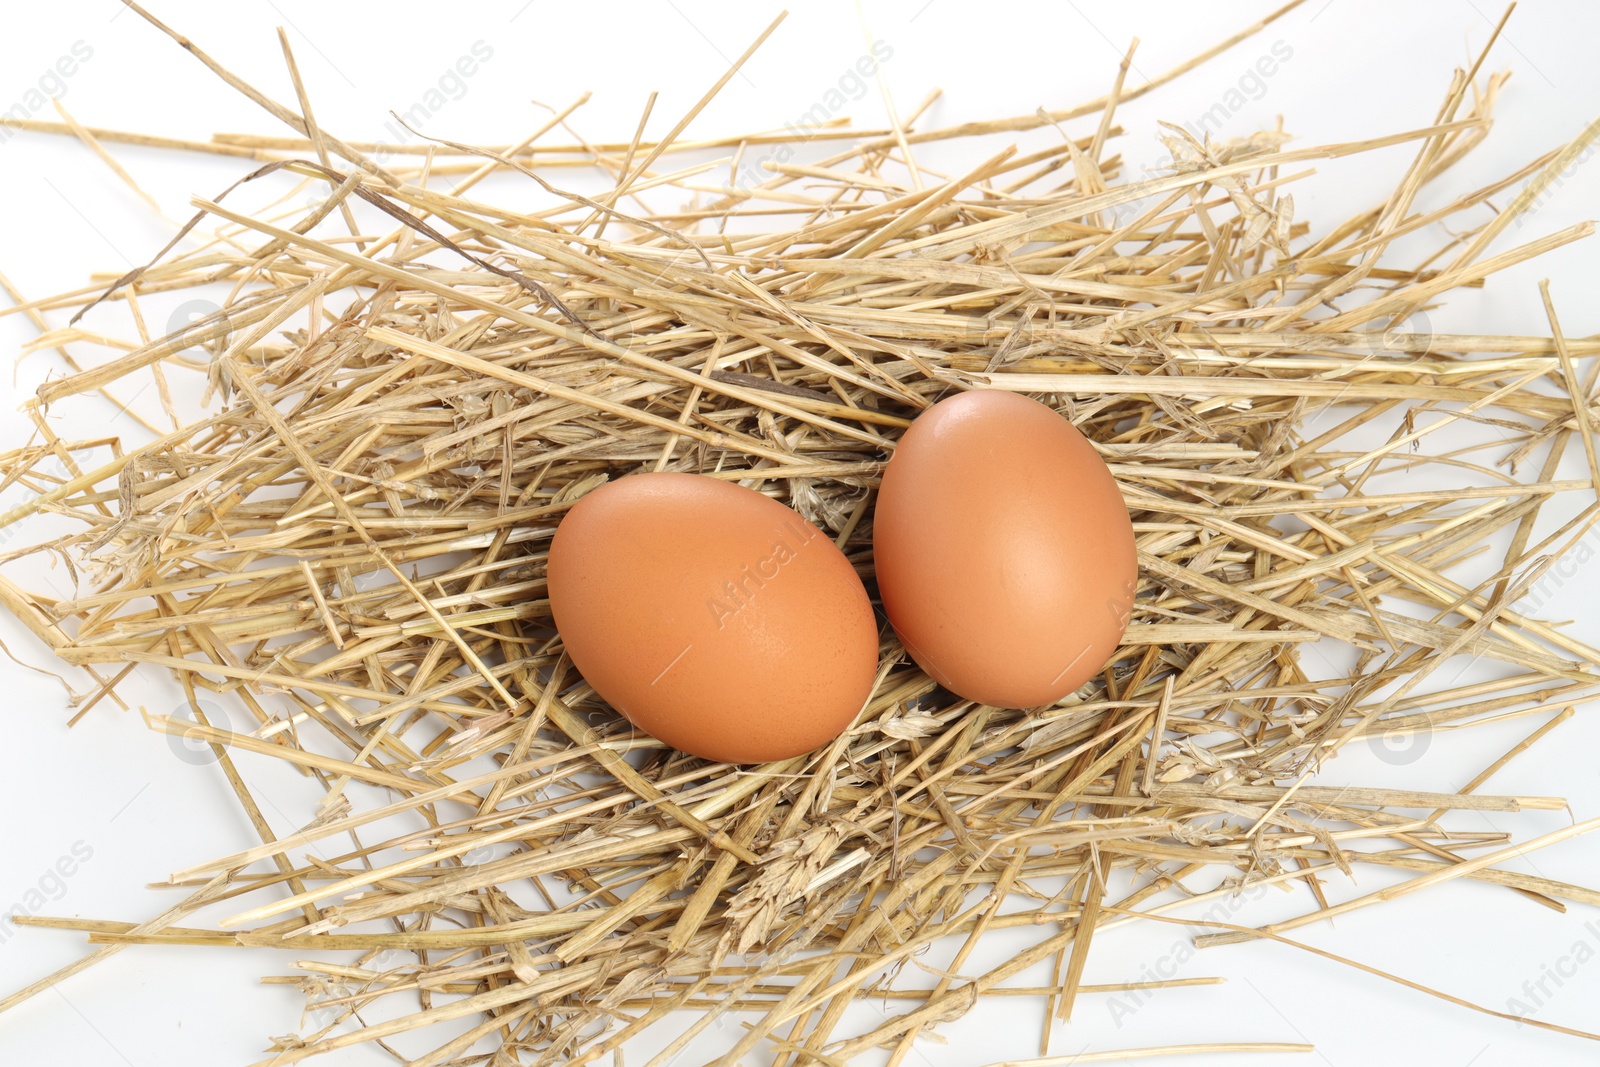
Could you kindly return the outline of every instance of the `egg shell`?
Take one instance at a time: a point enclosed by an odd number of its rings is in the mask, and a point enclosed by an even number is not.
[[[1119,644],[1130,613],[1137,580],[1136,552],[1129,513],[1112,475],[1089,441],[1062,415],[1035,400],[997,390],[971,390],[939,402],[916,418],[899,442],[882,478],[874,518],[874,564],[884,609],[907,651],[934,680],[961,697],[1002,708],[1025,708],[1055,703],[1098,673]]]
[[[600,695],[639,728],[676,749],[712,760],[742,763],[772,761],[805,753],[833,740],[851,724],[869,696],[877,664],[878,636],[871,601],[851,564],[826,535],[791,509],[753,490],[697,474],[653,473],[624,477],[592,491],[571,508],[557,529],[548,556],[548,591],[552,614],[572,662]]]

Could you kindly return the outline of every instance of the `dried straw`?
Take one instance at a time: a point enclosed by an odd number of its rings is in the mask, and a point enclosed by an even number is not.
[[[700,1016],[651,1063],[662,1063],[727,1012],[747,1018],[718,1064],[767,1046],[778,1064],[841,1063],[880,1045],[900,1064],[917,1036],[996,995],[1045,998],[1040,1050],[1080,996],[1152,985],[1082,982],[1095,931],[1263,884],[1303,887],[1312,900],[1297,918],[1205,935],[1198,944],[1268,937],[1461,877],[1490,882],[1550,908],[1600,903],[1596,890],[1504,869],[1503,861],[1600,826],[1594,818],[1532,840],[1446,829],[1451,810],[1560,809],[1561,798],[1481,795],[1476,790],[1600,689],[1594,648],[1513,606],[1553,559],[1592,529],[1597,504],[1535,540],[1535,522],[1552,498],[1600,489],[1590,431],[1599,339],[1563,337],[1547,294],[1552,337],[1436,334],[1393,329],[1449,292],[1593,232],[1580,225],[1489,255],[1489,246],[1585,144],[1582,138],[1486,188],[1424,211],[1420,195],[1484,137],[1501,78],[1458,72],[1432,126],[1354,143],[1288,150],[1277,133],[1217,145],[1167,127],[1171,173],[1126,183],[1104,150],[1116,105],[1182,73],[1271,19],[1156,80],[1080,109],[938,130],[823,131],[833,153],[747,189],[696,182],[713,163],[664,170],[668,153],[774,141],[678,139],[738,64],[663,139],[543,145],[545,132],[493,149],[349,144],[318,128],[292,62],[298,110],[266,98],[170,29],[173,37],[296,136],[221,136],[207,145],[43,121],[8,124],[85,139],[250,156],[265,164],[243,180],[326,188],[314,209],[237,210],[226,194],[197,200],[191,240],[125,277],[11,310],[79,309],[72,326],[44,331],[35,348],[109,344],[116,356],[47,383],[29,408],[35,442],[3,456],[4,480],[37,493],[0,523],[48,512],[81,523],[80,532],[3,558],[64,560],[78,591],[62,600],[0,578],[0,600],[60,657],[92,678],[81,719],[142,664],[172,672],[190,698],[192,721],[149,714],[150,726],[210,743],[262,843],[173,874],[190,896],[145,923],[36,917],[21,922],[87,932],[93,954],[0,1002],[0,1011],[129,945],[274,946],[296,952],[293,977],[332,1018],[275,1043],[275,1066],[461,1019],[471,1025],[409,1064],[484,1061],[467,1050],[488,1038],[502,1063],[593,1063],[680,1009]],[[1143,577],[1128,638],[1100,679],[1055,706],[1013,712],[951,700],[910,662],[885,626],[878,684],[851,731],[823,751],[765,767],[716,766],[669,751],[610,713],[568,665],[544,600],[545,551],[564,509],[601,481],[641,470],[694,471],[766,491],[825,527],[869,581],[872,488],[903,427],[938,397],[965,388],[1017,389],[1051,402],[1096,442],[1126,491]],[[1456,793],[1316,785],[1320,764],[1361,738],[1455,729],[1520,716],[1541,720],[1532,735]],[[57,438],[45,408],[199,369],[216,402],[141,445]],[[1294,219],[1290,188],[1308,163],[1400,144],[1415,158],[1390,198],[1317,236]],[[326,789],[319,819],[282,840],[272,835],[230,753],[284,759]],[[220,283],[230,288],[215,314],[164,338],[143,330],[141,299]],[[1027,154],[971,140],[1098,113],[1097,133]],[[510,173],[545,186],[555,206],[528,212],[473,200],[474,185]],[[931,990],[892,986],[900,965],[947,938],[960,948]],[[1041,936],[1012,959],[974,975],[963,968],[987,934],[1022,927]],[[1332,905],[1325,889],[1364,864],[1408,873],[1405,881]],[[601,168],[615,185],[598,197],[561,193],[538,172],[559,164]],[[846,1007],[862,995],[914,1001],[866,1032],[838,1034]],[[937,139],[972,142],[971,169],[944,176],[911,153]],[[78,321],[100,299],[133,313],[139,339],[125,342]],[[260,728],[233,732],[207,720],[198,695],[238,702]],[[1391,244],[1443,231],[1456,234],[1413,267],[1395,265]],[[1439,667],[1459,656],[1498,665],[1492,681],[1439,683]],[[1348,670],[1330,677],[1301,657],[1318,640],[1350,648]],[[694,206],[672,214],[642,208],[643,190],[683,190]],[[1590,476],[1555,478],[1575,433]],[[179,925],[218,903],[231,913],[217,928]],[[1037,963],[1054,967],[1046,986],[1005,984]],[[1227,1044],[1112,1054],[1296,1048]],[[1385,489],[1402,474],[1431,478],[1428,490]],[[354,844],[327,860],[304,851],[342,838]],[[1519,480],[1513,465],[1539,456],[1538,477]]]

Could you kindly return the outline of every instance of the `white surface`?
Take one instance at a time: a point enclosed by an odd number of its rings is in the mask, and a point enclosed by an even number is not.
[[[590,139],[626,139],[650,90],[661,90],[651,133],[664,132],[773,16],[773,3],[614,5],[269,2],[244,6],[156,0],[157,13],[271,96],[292,103],[273,28],[288,27],[322,125],[348,139],[382,138],[388,108],[408,109],[481,39],[494,54],[427,126],[430,133],[487,144],[518,139],[543,115],[530,100],[560,106],[586,88],[596,95],[573,122]],[[877,38],[894,49],[883,73],[902,113],[938,86],[945,91],[924,126],[1067,106],[1103,93],[1130,36],[1142,38],[1130,86],[1162,71],[1272,7],[1261,3],[986,4],[805,4],[690,129],[690,135],[740,133],[805,114]],[[73,730],[59,683],[0,659],[7,765],[0,908],[133,921],[157,914],[177,896],[140,885],[253,840],[221,774],[105,702]],[[1182,928],[1148,924],[1100,935],[1087,981],[1137,980],[1146,969],[1228,977],[1224,986],[1165,990],[1131,1013],[1129,1000],[1087,995],[1051,1047],[1057,1053],[1227,1040],[1315,1042],[1316,1055],[1192,1058],[1183,1063],[1573,1065],[1600,1062],[1600,1046],[1478,1015],[1286,947],[1257,943],[1186,954]],[[1421,5],[1313,0],[1268,31],[1117,115],[1131,132],[1116,147],[1135,163],[1159,160],[1153,120],[1198,118],[1279,40],[1293,52],[1222,132],[1241,136],[1283,115],[1300,145],[1352,139],[1427,123],[1456,68],[1478,50],[1498,12],[1483,1]],[[135,948],[0,1018],[0,1065],[216,1065],[256,1061],[265,1037],[297,1028],[299,994],[255,983],[261,973],[291,974],[292,953]],[[1548,980],[1540,1019],[1600,1029],[1600,910],[1574,905],[1565,917],[1483,884],[1453,884],[1300,932],[1310,942],[1500,1010],[1564,959],[1585,959],[1559,988]],[[113,0],[9,6],[0,46],[0,112],[18,102],[79,40],[94,53],[65,83],[64,103],[86,124],[202,139],[219,130],[284,133],[271,119]],[[173,229],[73,140],[23,133],[0,142],[1,269],[32,297],[81,285],[90,270],[118,273],[160,248]],[[1475,188],[1577,134],[1600,101],[1599,8],[1530,0],[1517,12],[1488,69],[1514,68],[1490,140],[1429,198]],[[1593,300],[1600,246],[1591,240],[1504,274],[1434,317],[1434,327],[1542,333],[1535,279],[1551,276],[1571,336],[1600,332]],[[1495,777],[1490,792],[1569,795],[1578,818],[1600,814],[1599,709],[1585,708],[1551,740]],[[1434,738],[1420,761],[1398,769],[1358,745],[1328,768],[1329,780],[1453,788],[1533,727],[1525,721]],[[919,1045],[911,1062],[946,1067],[1037,1055],[1040,1001],[989,1001]],[[213,195],[250,165],[112,145],[113,152],[174,219],[187,217],[190,194]],[[1296,190],[1297,215],[1323,227],[1393,186],[1409,156],[1390,152],[1358,166],[1333,166]],[[0,992],[7,992],[78,956],[81,936],[27,929],[0,941]],[[240,762],[279,833],[305,822],[317,797],[308,782],[256,759]],[[1581,167],[1499,246],[1558,229],[1594,211],[1600,166]],[[1543,608],[1590,642],[1598,637],[1600,566],[1579,571]],[[41,352],[0,385],[0,448],[22,443],[27,427],[9,412],[63,364]],[[1541,852],[1522,868],[1593,885],[1600,870],[1600,837]],[[115,409],[84,397],[60,410],[61,433],[104,431]],[[1560,812],[1482,818],[1525,839],[1569,823]],[[164,712],[176,704],[171,684],[154,676],[124,685],[124,695]],[[1301,911],[1309,901],[1302,891],[1249,903],[1248,922]],[[47,665],[45,650],[6,617],[0,636],[25,661]],[[19,317],[0,319],[0,350],[10,355],[34,333]],[[884,108],[875,89],[848,107],[859,126],[880,125]],[[738,1033],[731,1019],[678,1062],[699,1062]],[[1341,899],[1388,883],[1368,870],[1357,887],[1334,886]],[[388,1062],[367,1049],[328,1062]],[[59,570],[35,579],[67,587]],[[881,1007],[861,1004],[858,1023]]]

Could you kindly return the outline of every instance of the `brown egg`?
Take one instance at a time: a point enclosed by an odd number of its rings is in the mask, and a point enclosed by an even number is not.
[[[869,695],[877,663],[878,631],[868,595],[850,563],[826,535],[789,508],[748,488],[693,474],[651,473],[622,478],[590,492],[573,507],[558,527],[548,555],[548,590],[552,614],[573,663],[598,693],[639,728],[680,751],[722,762],[763,762],[799,755],[834,740],[855,718]]]
[[[1136,554],[1129,514],[1113,477],[1090,443],[1062,415],[1034,400],[998,390],[976,390],[945,399],[919,416],[901,439],[883,475],[874,518],[875,566],[884,609],[908,652],[935,681],[965,698],[1005,709],[1051,704],[1072,692],[1102,669],[1124,633],[1136,586]]]

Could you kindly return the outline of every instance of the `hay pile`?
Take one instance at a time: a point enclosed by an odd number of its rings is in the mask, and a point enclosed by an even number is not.
[[[1548,501],[1600,487],[1590,428],[1599,340],[1547,337],[1443,335],[1394,329],[1447,293],[1590,233],[1577,226],[1489,256],[1487,248],[1587,143],[1584,138],[1435,211],[1418,196],[1485,136],[1499,79],[1461,71],[1431,127],[1323,148],[1287,148],[1278,133],[1216,145],[1167,127],[1171,173],[1124,183],[1107,148],[1123,87],[1075,111],[922,132],[920,108],[883,136],[826,132],[838,149],[819,162],[772,164],[762,185],[717,187],[709,163],[671,166],[695,107],[663,140],[543,148],[560,119],[494,152],[436,141],[421,155],[345,143],[239,81],[186,41],[194,55],[301,135],[190,146],[265,160],[244,182],[286,190],[273,210],[238,210],[239,193],[197,200],[196,236],[129,275],[24,309],[126,308],[130,342],[78,325],[45,333],[38,346],[109,344],[120,353],[39,390],[33,445],[3,456],[4,481],[38,493],[0,523],[47,511],[80,522],[78,534],[4,557],[71,566],[78,593],[64,600],[0,579],[4,605],[93,683],[75,715],[102,705],[129,671],[172,671],[192,701],[192,719],[149,716],[151,726],[210,742],[263,843],[174,874],[190,895],[153,921],[24,920],[89,933],[91,956],[0,1003],[1,1010],[127,945],[282,946],[320,1013],[307,1033],[276,1039],[275,1066],[362,1042],[403,1040],[411,1065],[485,1061],[467,1050],[489,1038],[496,1063],[592,1063],[682,1008],[701,1013],[659,1062],[727,1013],[740,1012],[720,1064],[766,1047],[780,1063],[841,1062],[883,1045],[898,1064],[917,1037],[1047,960],[1046,1021],[1093,988],[1080,981],[1095,931],[1108,925],[1259,884],[1297,885],[1305,913],[1267,928],[1210,926],[1201,944],[1267,937],[1458,877],[1487,880],[1547,904],[1600,901],[1596,891],[1504,869],[1504,860],[1597,827],[1595,819],[1530,841],[1451,828],[1453,811],[1560,807],[1561,799],[1478,795],[1491,766],[1457,794],[1315,785],[1318,767],[1352,741],[1529,716],[1534,743],[1600,689],[1595,650],[1513,604],[1600,515],[1595,502],[1549,534],[1533,530]],[[544,553],[566,507],[600,482],[641,470],[691,471],[759,488],[829,530],[869,583],[873,486],[902,429],[941,395],[963,388],[1014,389],[1050,402],[1097,443],[1127,495],[1143,574],[1127,640],[1101,678],[1057,706],[1010,712],[951,700],[908,660],[885,625],[877,689],[852,730],[825,751],[762,768],[713,765],[666,750],[610,712],[570,669],[544,599]],[[57,439],[44,415],[83,394],[205,373],[209,408],[138,445]],[[1319,234],[1295,220],[1290,189],[1315,161],[1406,144],[1415,158],[1391,198]],[[318,820],[275,841],[229,752],[287,760],[327,789]],[[227,286],[214,312],[167,337],[150,337],[140,300]],[[978,138],[1099,113],[1097,129],[1030,154],[976,146]],[[509,171],[546,188],[556,206],[527,213],[473,199],[476,184]],[[928,990],[890,988],[899,965],[944,938],[960,945],[949,973]],[[981,938],[1006,928],[1038,928],[1033,945],[999,967],[957,978]],[[1397,886],[1330,905],[1322,887],[1367,864],[1415,872]],[[615,176],[607,195],[562,194],[540,168],[579,159]],[[971,169],[952,176],[916,164],[917,144],[972,138]],[[838,1033],[845,1007],[869,992],[894,1004],[881,1026]],[[1441,684],[1437,668],[1462,656],[1498,665],[1494,681]],[[260,728],[233,732],[207,718],[205,701],[237,702]],[[1344,677],[1301,658],[1314,640],[1352,649]],[[643,216],[629,194],[676,189],[683,211]],[[1438,235],[1433,253],[1397,264],[1390,245]],[[1582,450],[1591,477],[1557,481],[1557,463]],[[232,916],[216,929],[182,924],[222,901]],[[1388,492],[1390,479],[1421,470],[1435,488]],[[1488,579],[1451,577],[1492,551]],[[1468,448],[1440,430],[1492,429]],[[769,136],[726,141],[737,157]]]

